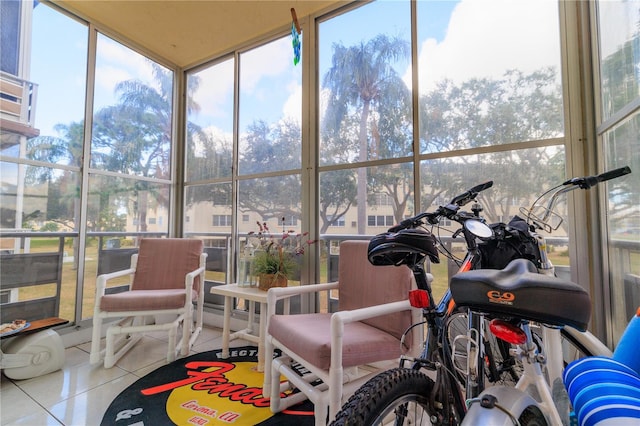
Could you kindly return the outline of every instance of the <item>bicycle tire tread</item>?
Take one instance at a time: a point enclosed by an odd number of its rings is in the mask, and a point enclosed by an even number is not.
[[[434,382],[420,371],[404,368],[394,368],[380,373],[368,381],[352,395],[337,414],[330,426],[362,426],[368,424],[372,415],[376,415],[406,390],[415,392],[419,389],[421,394],[428,394]]]

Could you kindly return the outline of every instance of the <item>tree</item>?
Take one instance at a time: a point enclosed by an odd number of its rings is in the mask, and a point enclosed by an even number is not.
[[[91,163],[92,167],[139,177],[150,177],[170,180],[170,172],[172,125],[172,104],[173,88],[172,73],[152,62],[154,79],[157,84],[157,88],[136,80],[127,80],[117,84],[115,90],[119,97],[119,103],[102,109],[94,114]],[[131,184],[123,180],[109,181],[107,192],[119,197],[130,197],[141,232],[147,231],[147,215],[149,198],[163,205],[168,204],[168,191],[161,190],[158,185],[143,179],[137,179]],[[187,91],[187,103],[189,111],[196,111],[200,107],[192,100],[192,95],[199,85],[199,79],[189,79]],[[100,196],[101,202],[113,203],[113,200]],[[103,211],[108,207],[100,205],[99,211]]]
[[[187,159],[186,163],[185,178],[186,182],[195,182],[212,179],[230,177],[232,170],[233,161],[232,152],[232,143],[225,136],[204,131],[195,125],[187,130],[187,141],[188,147],[186,151]],[[230,185],[224,184],[205,184],[203,185],[191,185],[185,189],[185,202],[187,207],[191,207],[201,202],[210,202],[214,200],[225,199],[231,201]]]
[[[320,177],[320,192],[319,215],[321,220],[320,229],[320,234],[324,234],[330,226],[338,223],[346,214],[355,201],[357,191],[356,188],[356,178],[353,170],[343,169],[342,170],[332,171],[322,173]]]
[[[409,43],[405,40],[396,37],[392,39],[383,33],[372,39],[347,48],[340,44],[334,44],[333,48],[332,65],[324,77],[323,84],[329,91],[328,103],[322,131],[339,133],[344,119],[353,113],[360,118],[357,138],[359,142],[358,161],[364,162],[370,159],[369,152],[376,152],[376,147],[371,145],[374,140],[372,136],[372,122],[380,118],[375,114],[377,105],[390,101],[384,97],[391,93],[402,93],[404,83],[392,65],[409,57]],[[364,234],[366,223],[367,172],[365,167],[360,167],[358,170],[357,185],[358,234]]]
[[[556,71],[547,67],[528,74],[515,70],[508,71],[500,79],[474,78],[457,85],[447,79],[439,82],[436,89],[421,97],[421,148],[423,152],[449,151],[558,137],[563,135],[562,97],[560,89],[555,82]],[[499,217],[507,218],[516,212],[518,204],[513,201],[528,200],[550,184],[561,181],[564,171],[563,151],[554,146],[534,149],[514,149],[471,156],[456,156],[454,160],[444,162],[438,173],[427,173],[428,179],[423,179],[422,193],[435,193],[445,187],[444,198],[448,199],[482,181],[495,180],[497,186],[481,194],[486,215],[496,221]]]
[[[611,199],[615,198],[616,202],[611,202],[609,206],[611,217],[621,217],[635,214],[640,203],[640,162],[639,149],[640,117],[636,114],[622,125],[617,125],[613,131],[609,131],[604,134],[604,146],[607,153],[607,166],[611,169],[628,165],[631,169],[632,173],[619,181],[612,181],[611,185],[615,187],[615,193],[610,194]],[[640,22],[636,22],[636,33],[622,44],[612,53],[602,60],[601,72],[602,78],[602,104],[606,118],[621,110],[636,100],[640,91],[638,73],[637,52],[640,45]]]
[[[25,185],[47,184],[47,201],[45,219],[51,221],[40,230],[45,232],[57,229],[57,225],[51,227],[51,222],[60,223],[76,231],[79,229],[78,219],[80,215],[80,192],[79,177],[77,173],[68,171],[61,171],[53,168],[43,167],[28,167],[25,177]],[[26,157],[30,159],[50,163],[61,163],[81,168],[82,150],[84,139],[84,120],[66,125],[62,124],[55,124],[54,129],[61,136],[40,136],[28,139],[27,144]],[[73,238],[73,270],[78,268],[78,240]]]
[[[255,121],[248,126],[242,142],[243,148],[239,160],[239,172],[243,175],[250,175],[278,171],[299,169],[301,163],[300,146],[301,132],[298,123],[292,120],[283,119],[271,125],[261,120]],[[238,210],[245,212],[257,212],[264,221],[272,218],[293,217],[300,218],[301,183],[298,173],[273,177],[245,179],[240,182],[238,201]]]

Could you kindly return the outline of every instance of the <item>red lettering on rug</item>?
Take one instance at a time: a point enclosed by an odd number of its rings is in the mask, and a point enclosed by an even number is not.
[[[141,390],[141,393],[148,396],[190,385],[194,391],[205,391],[210,394],[219,394],[220,397],[227,398],[233,401],[238,401],[258,407],[269,407],[269,399],[262,396],[262,389],[255,387],[249,387],[245,385],[232,383],[225,377],[225,373],[233,369],[235,365],[224,362],[206,362],[190,362],[185,364],[187,370],[187,378]],[[222,420],[233,421],[237,413],[227,412],[218,418]],[[198,404],[194,401],[190,401],[184,404]],[[211,371],[201,371],[214,368],[217,370]],[[226,419],[221,418],[226,415]]]

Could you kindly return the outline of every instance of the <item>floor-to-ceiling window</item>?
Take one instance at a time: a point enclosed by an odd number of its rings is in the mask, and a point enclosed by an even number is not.
[[[272,234],[277,235],[293,230],[300,232],[302,225],[301,166],[302,162],[301,117],[302,67],[293,64],[292,57],[291,39],[288,35],[238,54],[239,82],[238,113],[238,170],[236,226],[240,236],[259,231],[258,222],[267,224]]]
[[[563,182],[565,168],[565,144],[559,8],[555,2],[470,1],[463,0],[447,2],[416,2],[413,22],[410,2],[376,2],[333,16],[323,17],[318,27],[319,119],[319,217],[320,234],[335,239],[376,234],[412,214],[434,208],[474,185],[493,179],[495,185],[478,198],[484,208],[483,215],[490,221],[507,221],[551,185]],[[567,228],[561,228],[555,233],[554,262],[564,268],[569,266]],[[448,283],[445,262],[437,271],[435,284],[442,292]],[[416,38],[412,41],[410,27],[416,26]],[[416,103],[411,94],[418,91]],[[414,188],[415,175],[420,187]]]
[[[185,235],[208,239],[206,276],[207,288],[214,283],[226,283],[227,279],[233,213],[232,208],[232,186],[234,139],[234,59],[222,60],[191,73],[187,76],[187,112],[184,204],[183,231]],[[205,301],[216,302],[207,292]]]
[[[327,270],[326,281],[338,280],[337,268],[340,242],[346,239],[363,238],[379,233],[415,212],[413,141],[414,123],[412,98],[411,23],[411,2],[374,2],[364,6],[322,17],[317,24],[318,68],[317,76],[318,140],[318,201],[317,222],[327,261],[319,263]],[[324,311],[330,304],[320,299],[319,308]]]
[[[173,83],[173,71],[107,36],[95,28],[49,5],[30,1],[3,3],[2,74],[1,219],[2,323],[16,318],[38,319],[55,315],[77,323],[92,316],[96,274],[127,268],[140,236],[168,236],[171,223],[170,210],[172,173]]]
[[[98,32],[96,46],[95,77],[89,163],[85,165],[88,171],[83,195],[86,205],[86,226],[83,307],[82,318],[90,318],[93,313],[95,276],[128,267],[129,257],[136,249],[139,238],[167,236],[170,227],[171,152],[173,117],[173,72],[137,52]]]
[[[41,4],[18,1],[2,3],[2,115],[0,180],[1,184],[0,207],[2,291],[2,322],[19,318],[36,319],[38,315],[59,316],[73,320],[75,316],[79,225],[81,170],[84,130],[83,126],[87,77],[88,29],[86,25]],[[5,32],[11,32],[11,37],[5,38]],[[18,44],[7,44],[9,39]]]
[[[563,181],[565,168],[563,108],[558,3],[528,1],[520,2],[503,1],[481,2],[463,0],[458,2],[419,2],[418,7],[419,124],[420,146],[420,204],[424,209],[446,202],[456,195],[475,185],[490,180],[494,182],[493,187],[481,193],[478,200],[483,209],[482,214],[489,222],[508,222],[514,215],[521,214],[519,207],[529,207],[532,201],[549,187]],[[552,235],[560,241],[550,246],[554,263],[559,269],[568,264],[567,228],[562,228]],[[450,248],[455,252],[464,249],[464,244],[456,243]],[[447,286],[446,273],[444,279],[436,282],[443,286]]]
[[[256,221],[267,222],[272,229],[306,230],[305,219],[317,214],[315,236],[323,237],[320,280],[333,279],[332,258],[341,239],[376,234],[401,218],[445,201],[460,189],[491,178],[496,184],[481,201],[490,220],[506,220],[544,187],[563,178],[565,169],[591,168],[566,147],[583,144],[582,135],[570,135],[570,126],[583,127],[579,113],[566,121],[568,108],[590,99],[570,92],[568,82],[580,81],[580,69],[569,75],[560,71],[560,59],[584,47],[574,45],[560,53],[562,30],[576,31],[558,13],[575,7],[575,2],[461,2],[404,1],[362,3],[302,22],[307,31],[302,64],[294,65],[290,35],[266,39],[188,73],[184,214],[184,234],[207,238],[210,255],[208,279],[225,283],[235,279],[236,256],[247,232],[256,231]],[[2,77],[21,88],[20,96],[30,102],[29,114],[16,113],[26,126],[13,133],[2,115],[2,248],[8,255],[54,251],[62,253],[61,283],[38,286],[48,296],[61,298],[60,316],[77,320],[90,317],[90,308],[76,309],[76,296],[89,307],[101,256],[113,255],[106,268],[128,262],[128,249],[135,250],[135,236],[171,234],[171,141],[175,141],[172,71],[92,27],[44,3],[8,2],[3,7]],[[597,166],[602,171],[628,164],[635,173],[607,186],[604,214],[609,306],[613,336],[619,335],[633,304],[637,304],[638,184],[638,46],[636,1],[592,2],[597,31],[598,133],[603,155]],[[556,264],[569,266],[567,228],[560,228],[554,249]],[[32,18],[17,27],[3,20],[23,15],[7,7],[29,7]],[[34,297],[27,288],[2,292],[2,301]],[[315,68],[304,75],[312,89],[301,90],[304,65],[313,56]],[[584,267],[587,257],[572,257],[571,267]],[[317,173],[317,188],[304,180]],[[587,83],[573,84],[573,89],[589,91]],[[312,119],[317,133],[304,132]],[[3,94],[3,100],[17,101],[16,95]],[[47,238],[25,235],[48,231]],[[305,197],[318,209],[310,213]],[[305,99],[300,93],[318,92]],[[564,16],[570,22],[579,15]]]
[[[236,52],[230,57],[188,72],[187,77],[188,98],[187,107],[185,185],[185,210],[183,225],[185,234],[205,239],[210,243],[207,278],[208,285],[237,281],[239,257],[233,253],[244,254],[248,234],[259,232],[259,226],[266,224],[271,234],[280,236],[284,232],[301,232],[303,228],[301,187],[302,183],[301,99],[302,79],[301,65],[296,66],[292,60],[291,38],[287,35]],[[243,280],[250,279],[244,270]],[[290,278],[299,282],[298,274]]]
[[[640,1],[598,1],[596,15],[598,58],[597,64],[599,78],[595,88],[599,96],[598,134],[601,144],[602,155],[599,165],[601,171],[627,166],[633,170],[631,174],[607,183],[605,193],[605,203],[602,220],[605,227],[606,243],[608,254],[608,292],[604,292],[604,300],[609,302],[606,311],[610,320],[610,341],[615,345],[629,320],[640,306]]]

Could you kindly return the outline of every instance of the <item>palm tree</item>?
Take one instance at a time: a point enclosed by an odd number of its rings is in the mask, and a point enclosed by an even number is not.
[[[369,122],[373,117],[376,105],[385,102],[385,94],[397,93],[404,83],[392,65],[398,61],[409,57],[410,47],[408,41],[395,37],[391,38],[381,33],[372,39],[347,48],[340,44],[334,44],[333,49],[332,65],[324,77],[323,84],[330,91],[324,125],[330,131],[339,132],[343,120],[350,114],[359,115],[359,129],[358,133],[359,149],[359,162],[369,161],[369,140],[380,140],[369,136]],[[364,234],[366,222],[367,173],[365,167],[359,167],[358,172],[357,208],[358,212],[357,218],[358,234]],[[376,153],[376,147],[372,147]]]
[[[92,167],[102,168],[136,176],[170,179],[170,150],[172,134],[172,114],[173,84],[172,73],[152,62],[154,79],[158,85],[154,87],[138,80],[127,80],[117,84],[115,90],[119,97],[119,103],[102,109],[95,114],[92,147]],[[157,186],[145,180],[135,182],[133,189],[133,196],[141,232],[147,230],[148,193],[153,193],[154,197],[163,203],[166,194],[157,191]],[[189,112],[199,110],[199,106],[192,97],[199,85],[199,79],[193,78],[188,81],[187,96],[187,108]],[[127,187],[125,191],[131,191],[132,187]]]

